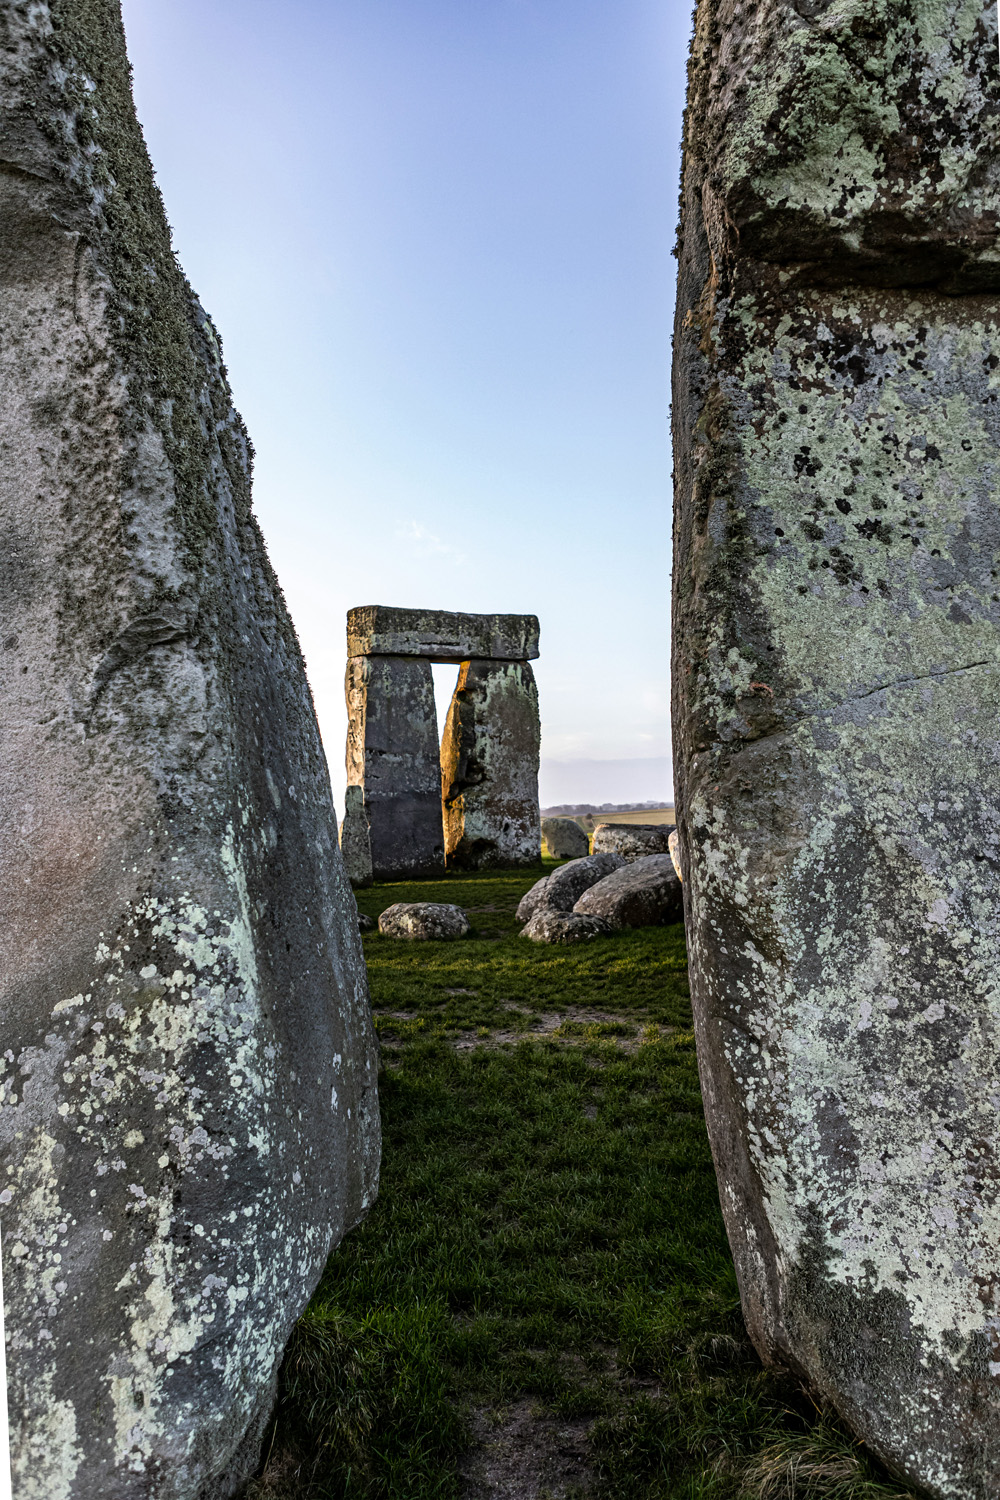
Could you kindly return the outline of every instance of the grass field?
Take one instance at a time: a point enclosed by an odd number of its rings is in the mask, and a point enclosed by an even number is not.
[[[582,814],[573,817],[588,833],[592,833],[597,825],[604,822],[613,823],[656,825],[674,824],[676,820],[673,804],[661,808],[641,810],[633,812]]]
[[[402,943],[373,934],[365,939],[375,1021],[382,1049],[383,1173],[380,1201],[335,1253],[287,1354],[269,1460],[251,1500],[684,1500],[876,1500],[905,1495],[791,1382],[764,1372],[747,1339],[721,1217],[700,1102],[681,925],[628,933],[575,948],[540,947],[519,938],[513,910],[535,875],[494,872],[360,891],[359,907],[373,917],[397,899],[456,900],[470,913],[474,936],[459,943]]]

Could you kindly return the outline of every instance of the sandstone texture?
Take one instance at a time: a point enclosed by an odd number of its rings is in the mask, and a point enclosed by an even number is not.
[[[602,918],[612,929],[633,928],[664,924],[682,917],[681,885],[669,854],[656,854],[637,859],[608,875],[584,892],[573,906],[573,913]]]
[[[373,872],[369,826],[364,803],[363,786],[351,785],[346,788],[345,799],[345,813],[340,835],[340,848],[344,869],[353,888],[369,887],[373,882]]]
[[[574,819],[562,817],[542,819],[541,830],[547,852],[554,858],[571,859],[588,856],[590,850],[590,843],[588,835]]]
[[[602,853],[569,862],[535,883],[519,903],[516,914],[518,921],[526,922],[541,909],[569,912],[582,894],[592,885],[623,866],[624,862],[621,856],[611,853]]]
[[[348,784],[362,790],[362,815],[367,817],[371,865],[374,878],[381,880],[407,879],[443,873],[444,855],[437,725],[430,660],[415,657],[351,656],[347,665],[346,692],[349,721],[347,752]]]
[[[669,840],[671,829],[669,825],[644,825],[601,823],[595,828],[592,842],[593,852],[613,852],[619,854],[627,863],[651,855],[669,852]]]
[[[537,865],[540,861],[540,817],[538,795],[540,732],[537,688],[528,662],[473,660],[462,663],[441,743],[441,788],[446,861],[449,867],[472,869]]]
[[[111,0],[14,0],[0,8],[0,410],[1,809],[5,836],[0,854],[0,1195],[14,1497],[31,1500],[229,1500],[256,1467],[283,1347],[337,1240],[374,1199],[379,1155],[375,1051],[354,901],[340,861],[329,781],[298,645],[250,507],[250,443],[232,406],[217,334],[179,270],[133,108],[120,14]]]
[[[566,944],[590,940],[607,935],[613,930],[610,924],[598,917],[545,908],[537,910],[522,930],[520,936],[536,942],[552,944]]]
[[[668,842],[668,849],[678,880],[683,880],[681,861],[680,840],[678,831],[676,829],[671,832]]]
[[[471,928],[464,910],[457,905],[445,903],[419,902],[415,903],[396,903],[382,912],[378,923],[379,931],[386,936],[411,940],[454,940],[465,936]]]
[[[1000,746],[1000,326],[1000,83],[996,6],[979,0],[699,1],[686,129],[673,411],[676,479],[672,713],[691,978],[706,1111],[748,1327],[764,1358],[793,1369],[917,1490],[938,1500],[986,1500],[1000,1492]]]
[[[362,606],[350,610],[348,616],[348,652],[349,656],[376,655],[421,656],[433,661],[458,663],[475,658],[518,661],[532,660],[539,656],[539,621],[533,615],[476,615],[443,611],[417,610],[379,606]]]

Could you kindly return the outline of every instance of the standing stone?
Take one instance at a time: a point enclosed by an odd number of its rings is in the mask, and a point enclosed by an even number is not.
[[[1000,626],[1000,243],[1000,86],[996,5],[990,0],[765,0],[699,0],[687,124],[674,398],[677,487],[673,665],[675,746],[693,994],[706,1110],[748,1326],[763,1357],[800,1373],[900,1475],[937,1500],[986,1500],[1000,1492]]]
[[[340,846],[344,869],[353,888],[369,887],[373,882],[371,844],[367,813],[365,809],[363,787],[349,784],[345,793],[345,814],[341,829]]]
[[[3,137],[0,339],[0,611],[0,809],[5,835],[0,853],[0,1195],[14,1497],[31,1500],[228,1500],[255,1469],[283,1347],[336,1242],[374,1198],[379,1148],[374,1049],[354,903],[338,855],[329,781],[298,645],[250,508],[250,445],[232,404],[216,332],[179,271],[133,107],[121,19],[115,0],[14,0],[0,8],[0,127]]]
[[[438,740],[431,662],[425,658],[386,656],[353,656],[348,661],[346,687],[349,724],[347,751],[348,784],[364,788],[363,799],[369,827],[371,862],[375,880],[406,879],[443,873],[444,859]]]
[[[473,660],[463,663],[448,714],[441,749],[441,785],[443,801],[446,857],[449,866],[472,869],[500,866],[531,866],[540,863],[540,815],[538,793],[540,734],[537,690],[531,666],[524,662]]]

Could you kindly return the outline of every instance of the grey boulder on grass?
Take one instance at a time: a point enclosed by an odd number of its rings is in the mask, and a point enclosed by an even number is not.
[[[593,884],[625,863],[619,855],[606,853],[570,861],[534,884],[519,903],[516,914],[518,921],[527,922],[540,910],[570,912],[580,895]]]
[[[580,825],[574,819],[565,817],[543,819],[541,825],[542,834],[548,854],[554,858],[571,859],[587,856],[590,851],[589,837]]]
[[[602,919],[610,929],[634,928],[665,924],[680,917],[682,909],[681,885],[669,854],[658,854],[638,859],[615,871],[590,887],[574,904],[573,913]]]
[[[1000,1486],[1000,572],[1000,68],[995,0],[699,1],[690,74],[673,400],[676,477],[672,705],[693,1004],[706,1113],[748,1329],[766,1361],[790,1367],[916,1490],[937,1500],[996,1500]]]
[[[452,940],[464,937],[471,930],[465,911],[455,904],[420,902],[416,903],[395,903],[383,911],[378,922],[379,931],[385,936],[410,940]]]
[[[566,944],[588,940],[607,935],[613,930],[610,924],[597,917],[550,909],[543,907],[536,911],[519,935],[535,942],[554,944]]]
[[[650,855],[668,853],[671,825],[647,825],[603,823],[596,826],[593,837],[593,852],[612,852],[620,855],[627,863]]]
[[[14,1495],[30,1500],[228,1500],[256,1468],[283,1348],[337,1241],[374,1200],[379,1158],[375,1052],[355,906],[339,858],[329,779],[295,634],[251,512],[249,440],[232,406],[217,334],[180,272],[134,113],[120,13],[111,0],[44,0],[0,6],[0,136],[3,251],[0,261],[0,527],[2,531],[0,812],[7,835],[0,850],[0,1202]]]

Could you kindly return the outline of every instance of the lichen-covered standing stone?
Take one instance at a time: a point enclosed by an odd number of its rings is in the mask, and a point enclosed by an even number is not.
[[[348,710],[347,773],[349,788],[356,787],[361,794],[363,814],[367,816],[370,858],[374,877],[383,881],[441,874],[444,870],[444,839],[442,823],[439,751],[431,661],[417,656],[350,656],[347,667],[346,692]]]
[[[340,848],[345,871],[353,888],[363,888],[372,885],[373,875],[370,834],[363,787],[357,784],[346,787],[344,820],[341,827]]]
[[[449,866],[472,869],[500,866],[539,865],[541,832],[538,787],[540,728],[537,687],[529,662],[474,660],[463,662],[448,714],[441,746],[441,779],[446,858]]]
[[[283,1347],[335,1243],[374,1197],[378,1158],[375,1058],[356,914],[339,858],[329,782],[298,646],[250,508],[250,446],[231,402],[216,333],[179,271],[133,109],[120,15],[113,0],[14,0],[0,8],[0,284],[0,720],[0,910],[0,1194],[14,1497],[29,1500],[227,1500],[255,1467]]]
[[[697,10],[687,122],[674,398],[677,487],[673,673],[679,820],[694,1002],[707,1115],[748,1326],[763,1356],[798,1371],[901,1474],[938,1500],[984,1500],[1000,1492],[1000,351],[996,293],[1000,289],[997,6],[984,0],[701,0]]]

